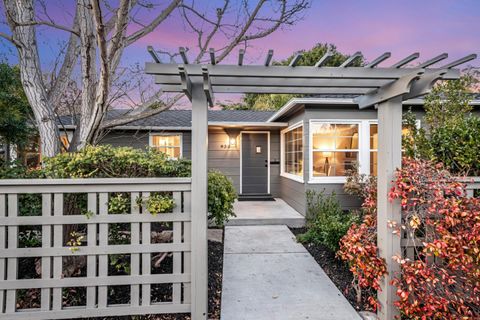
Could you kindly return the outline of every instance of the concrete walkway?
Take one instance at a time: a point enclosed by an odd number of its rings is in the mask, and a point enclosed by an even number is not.
[[[294,236],[286,226],[226,226],[225,234],[222,301],[221,320],[283,320],[287,319],[336,320],[352,320],[361,319],[358,314],[302,245],[296,242]]]
[[[305,223],[305,218],[283,200],[279,198],[275,198],[275,201],[236,201],[234,204],[235,217],[228,221],[227,226],[263,225],[286,225],[292,227],[302,227]]]

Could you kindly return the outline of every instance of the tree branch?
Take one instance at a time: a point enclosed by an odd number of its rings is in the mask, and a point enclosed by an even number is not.
[[[5,39],[6,40],[10,42],[16,46],[20,45],[19,44],[18,42],[13,39],[14,38],[2,32],[0,32],[0,37]]]
[[[172,0],[170,4],[149,24],[145,27],[135,32],[126,38],[125,47],[129,45],[148,34],[151,32],[170,15],[173,10],[178,7],[182,0]]]

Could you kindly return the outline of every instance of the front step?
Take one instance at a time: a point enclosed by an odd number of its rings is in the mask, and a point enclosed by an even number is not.
[[[271,194],[242,194],[238,195],[238,201],[275,201],[275,200]]]
[[[286,225],[290,227],[302,227],[305,223],[305,218],[283,200],[277,197],[274,201],[236,201],[234,204],[234,211],[237,217],[233,217],[227,222],[226,226],[240,226],[263,225]]]

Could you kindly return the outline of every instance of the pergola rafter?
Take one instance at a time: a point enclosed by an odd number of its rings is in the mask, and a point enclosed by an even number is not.
[[[162,64],[151,48],[148,48],[155,62],[146,64],[146,73],[155,76],[155,82],[161,85],[164,92],[184,92],[192,102],[192,198],[196,211],[192,218],[192,225],[205,226],[207,214],[207,145],[208,133],[207,108],[214,105],[214,93],[270,93],[313,94],[356,94],[359,108],[376,107],[378,111],[378,128],[379,136],[378,157],[377,224],[379,253],[386,261],[388,274],[381,282],[381,290],[378,295],[380,305],[379,312],[379,319],[393,319],[399,314],[393,303],[396,299],[395,290],[390,284],[394,274],[400,270],[400,266],[390,258],[401,254],[400,237],[394,236],[388,225],[394,222],[401,224],[401,207],[398,201],[388,202],[388,195],[395,171],[401,164],[402,101],[427,94],[437,80],[452,80],[460,78],[460,71],[454,68],[476,58],[474,53],[437,68],[430,67],[447,58],[447,53],[442,54],[413,67],[404,67],[419,57],[419,53],[414,53],[397,62],[390,67],[379,67],[379,64],[390,58],[391,54],[386,52],[365,66],[356,68],[352,66],[362,55],[358,51],[338,67],[325,67],[326,62],[333,56],[329,51],[313,66],[298,66],[301,55],[296,55],[287,66],[271,66],[274,50],[269,50],[263,65],[243,65],[245,50],[239,50],[238,65],[219,65],[215,59],[215,51],[210,49],[210,64],[189,64],[185,49],[180,47],[180,53],[183,63]],[[199,262],[207,256],[207,234],[194,234],[191,240],[201,243],[201,247],[192,258],[202,267],[196,270],[198,283],[192,283],[192,319],[206,319],[207,301],[207,265]]]

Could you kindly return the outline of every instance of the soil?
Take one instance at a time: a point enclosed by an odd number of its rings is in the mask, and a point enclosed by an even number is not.
[[[367,301],[362,301],[362,303],[358,304],[355,296],[355,291],[352,287],[353,275],[346,264],[335,256],[335,252],[320,244],[304,244],[304,246],[336,286],[348,300],[350,303],[357,311],[369,309]],[[289,228],[296,235],[306,232],[306,228]]]

